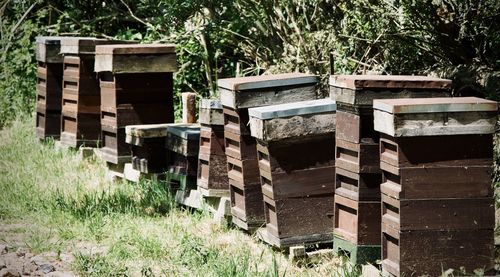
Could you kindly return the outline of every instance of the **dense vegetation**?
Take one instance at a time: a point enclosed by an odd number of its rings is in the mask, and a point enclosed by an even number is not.
[[[254,75],[266,72],[303,71],[320,74],[325,82],[329,72],[344,73],[375,72],[385,74],[432,74],[455,79],[454,93],[462,95],[476,94],[499,99],[500,36],[500,2],[496,0],[428,0],[424,1],[402,0],[361,0],[357,1],[335,0],[145,0],[138,1],[126,0],[105,1],[101,0],[76,1],[64,0],[2,0],[0,4],[0,126],[17,116],[25,115],[33,110],[35,74],[34,39],[35,35],[78,35],[111,37],[148,42],[172,42],[177,44],[180,68],[175,83],[176,96],[182,91],[196,91],[201,97],[216,94],[216,78],[240,75]]]

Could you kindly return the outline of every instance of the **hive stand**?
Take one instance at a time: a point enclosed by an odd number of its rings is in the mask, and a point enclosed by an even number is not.
[[[475,269],[482,268],[487,272],[494,267],[494,240],[495,212],[491,177],[493,161],[493,138],[497,117],[497,102],[470,97],[458,98],[374,100],[374,129],[381,132],[380,147],[381,168],[384,176],[381,187],[382,199],[382,271],[387,276],[404,276],[428,274],[436,277],[444,270],[451,268],[457,270],[462,269],[471,274]]]
[[[63,63],[63,58],[60,54],[60,45],[62,37],[36,37],[37,81],[36,118],[36,134],[39,139],[44,139],[48,138],[59,139],[61,130],[62,89]]]
[[[224,121],[222,105],[220,100],[208,99],[202,99],[200,103],[199,116],[199,121],[201,125],[200,134],[200,144],[198,160],[197,190],[201,193],[205,207],[209,211],[214,214],[214,218],[220,222],[224,219],[228,219],[231,215],[230,207],[229,186],[227,171],[227,161],[225,153],[224,134]]]
[[[374,120],[372,103],[374,99],[426,97],[448,97],[451,81],[437,78],[420,76],[391,76],[369,75],[332,75],[330,79],[330,97],[336,100],[337,106],[336,147],[336,181],[335,200],[334,247],[338,253],[346,253],[353,263],[375,262],[380,256],[380,222],[381,204],[380,185],[382,181],[382,173],[380,169],[379,148],[379,133],[372,128]]]
[[[61,53],[64,57],[62,104],[61,143],[67,147],[77,148],[83,145],[93,147],[97,147],[100,139],[100,93],[98,80],[94,70],[95,49],[97,45],[123,43],[122,41],[117,41],[87,37],[66,37],[61,40]]]
[[[99,73],[99,83],[101,91],[100,123],[102,128],[102,143],[101,154],[106,161],[117,164],[131,161],[131,151],[126,142],[125,126],[130,125],[158,124],[173,123],[174,119],[173,110],[173,74],[177,69],[175,45],[151,44],[126,44],[124,45],[109,45],[96,47],[95,71]]]
[[[250,135],[248,110],[249,108],[316,99],[316,87],[319,79],[315,75],[295,73],[283,74],[236,78],[219,79],[218,84],[224,115],[224,132],[228,171],[229,184],[231,196],[231,210],[233,223],[239,227],[250,232],[263,225],[265,221],[263,197],[261,192],[256,147],[256,140]]]
[[[294,246],[319,244],[332,242],[332,211],[334,191],[335,167],[334,141],[335,133],[335,114],[336,106],[334,101],[329,99],[323,99],[254,108],[249,109],[251,135],[257,139],[258,161],[266,222],[265,228],[258,229],[258,237],[265,242],[279,248],[286,248]]]

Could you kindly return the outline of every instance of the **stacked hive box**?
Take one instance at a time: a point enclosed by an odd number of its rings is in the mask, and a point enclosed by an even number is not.
[[[96,50],[95,69],[99,74],[101,94],[100,121],[102,129],[102,145],[101,154],[104,160],[114,164],[121,164],[131,160],[130,148],[125,142],[125,125],[170,123],[174,121],[173,108],[173,73],[177,68],[176,62],[175,45],[148,45],[132,44],[130,45],[114,45],[98,46]]]
[[[38,62],[37,75],[37,79],[36,132],[38,138],[43,139],[51,137],[56,139],[60,137],[61,128],[62,90],[63,62],[63,58],[60,54],[60,45],[61,37],[36,37],[37,48],[36,57]]]
[[[132,167],[133,169],[145,174],[159,174],[165,172],[167,168],[167,149],[165,148],[167,133],[167,131],[169,124],[150,124],[148,125],[132,125],[126,126],[126,142],[131,145],[132,163]]]
[[[272,245],[279,247],[332,242],[332,211],[334,196],[335,164],[335,152],[332,146],[335,142],[335,114],[336,106],[334,101],[329,99],[322,99],[269,106],[249,109],[251,135],[257,139],[258,162],[265,210],[266,226],[258,232],[260,238]]]
[[[260,227],[265,222],[263,198],[260,183],[256,146],[256,140],[250,135],[249,124],[248,108],[316,99],[316,86],[318,81],[316,76],[307,74],[293,73],[262,76],[222,79],[218,82],[224,113],[224,132],[231,200],[232,221],[242,229],[249,230]]]
[[[379,135],[373,128],[373,110],[372,105],[373,99],[427,97],[447,96],[451,81],[436,78],[413,76],[391,76],[357,75],[347,76],[341,75],[330,77],[331,90],[329,95],[337,101],[336,140],[336,179],[335,202],[334,247],[337,252],[349,252],[351,261],[355,263],[374,262],[380,255],[381,233],[380,229],[381,205],[380,185],[382,178],[379,163]]]
[[[167,150],[167,182],[172,190],[176,192],[176,198],[183,198],[186,193],[193,189],[196,189],[197,183],[197,174],[199,147],[200,131],[200,126],[197,124],[173,124],[168,126],[165,146]]]
[[[381,186],[383,208],[382,213],[382,265],[384,273],[391,276],[420,276],[426,274],[433,276],[441,275],[442,271],[451,268],[458,270],[462,267],[469,273],[478,268],[491,269],[493,265],[494,205],[491,183],[493,156],[493,137],[497,116],[497,102],[472,98],[406,99],[374,100],[375,130],[381,132],[380,145],[380,157],[384,180]]]
[[[100,93],[98,79],[94,71],[94,62],[96,45],[117,43],[119,42],[103,39],[75,37],[70,38],[63,38],[61,41],[61,52],[64,56],[62,110],[61,141],[62,144],[70,147],[78,147],[82,145],[94,147],[97,146],[100,136]]]
[[[224,120],[222,106],[220,100],[202,99],[199,112],[199,121],[201,125],[200,134],[199,160],[198,167],[198,185],[199,189],[206,190],[227,191],[228,196],[229,188],[227,173],[227,160],[225,155],[224,134]]]

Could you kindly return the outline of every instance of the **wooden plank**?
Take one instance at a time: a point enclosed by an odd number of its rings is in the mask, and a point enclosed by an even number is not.
[[[328,99],[319,99],[317,100],[303,101],[274,105],[252,108],[248,110],[250,116],[262,120],[281,118],[288,118],[294,116],[315,115],[313,114],[331,113],[336,111],[336,106],[335,101]]]
[[[131,43],[130,41],[111,40],[92,37],[61,37],[61,45],[60,50],[61,54],[66,55],[95,55],[95,50],[97,45],[116,44]]]
[[[239,109],[237,110],[229,108],[223,107],[224,117],[224,125],[225,131],[236,134],[243,135],[251,135],[249,125],[249,120],[248,109]]]
[[[448,136],[472,134],[490,134],[494,133],[498,115],[496,111],[492,112],[448,112],[444,113],[440,112],[432,113],[404,114],[398,114],[396,115],[381,111],[375,109],[374,114],[374,129],[382,133],[395,137],[435,136]]]
[[[260,183],[260,178],[258,166],[258,162],[256,159],[252,159],[240,160],[227,156],[227,160],[228,168],[227,170],[229,179],[231,179],[242,187],[247,184]]]
[[[37,110],[36,117],[36,136],[40,139],[52,138],[57,139],[60,137],[61,127],[61,116],[60,112],[54,112],[41,110]]]
[[[177,71],[177,61],[175,53],[169,53],[167,54],[157,54],[141,55],[137,54],[131,55],[114,55],[108,54],[100,55],[96,55],[95,66],[95,72],[111,72],[119,74],[126,73],[152,73],[167,72],[172,73]]]
[[[336,118],[335,112],[324,112],[326,113],[300,115],[284,118],[279,118],[262,120],[255,117],[250,116],[250,128],[252,136],[260,140],[267,141],[276,141],[288,139],[297,139],[314,136],[329,134],[334,135]]]
[[[412,230],[466,230],[493,229],[495,224],[494,207],[494,202],[492,197],[480,198],[435,199],[397,200],[382,194],[382,215],[382,221],[390,227],[399,231]]]
[[[434,113],[445,113],[468,112],[494,112],[498,111],[498,102],[475,97],[456,97],[454,98],[435,98],[431,99],[427,98],[401,99],[383,99],[375,100],[373,105],[374,109],[392,114],[411,114]]]
[[[253,137],[246,135],[238,135],[230,132],[224,131],[225,147],[226,156],[242,160],[247,159],[257,159],[256,141]]]
[[[258,76],[242,77],[234,78],[218,79],[218,87],[233,91],[253,90],[272,87],[279,87],[296,85],[309,84],[315,84],[318,82],[318,78],[316,75],[300,73],[286,73],[282,74],[275,74]]]
[[[493,166],[435,166],[397,168],[382,161],[381,168],[383,171],[383,182],[381,185],[381,191],[385,194],[397,199],[422,199],[431,198],[435,199],[442,198],[467,198],[490,197],[493,195],[492,182]]]
[[[451,80],[427,76],[399,75],[330,75],[330,86],[353,89],[378,88],[393,88],[416,89],[440,89],[449,90],[451,87]]]

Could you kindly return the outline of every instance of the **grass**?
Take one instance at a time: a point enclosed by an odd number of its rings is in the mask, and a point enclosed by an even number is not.
[[[34,253],[50,252],[61,253],[71,253],[73,257],[72,269],[82,276],[359,276],[358,269],[339,265],[344,264],[337,258],[329,258],[320,263],[308,266],[299,266],[291,262],[281,253],[273,251],[253,237],[245,234],[238,230],[217,224],[209,215],[203,212],[189,212],[176,207],[170,194],[160,182],[143,182],[139,184],[108,182],[105,177],[106,168],[103,162],[91,159],[81,160],[75,151],[62,151],[55,149],[52,140],[41,144],[34,136],[34,123],[29,120],[17,120],[9,127],[0,132],[0,226],[7,226],[0,230],[0,240],[27,248]]]

